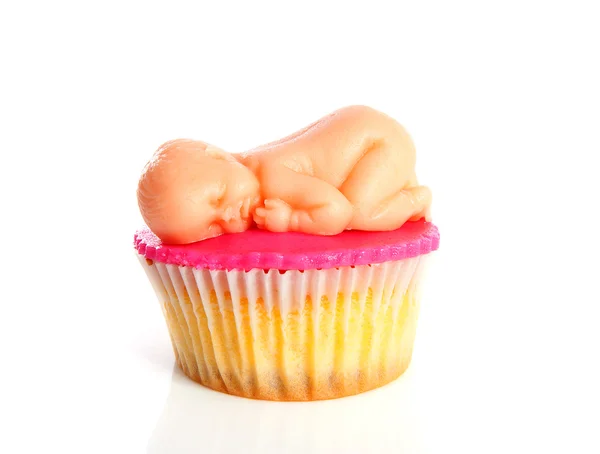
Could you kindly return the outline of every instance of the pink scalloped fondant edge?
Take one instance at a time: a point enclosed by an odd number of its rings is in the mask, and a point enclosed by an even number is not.
[[[420,221],[408,223],[394,232],[365,232],[349,231],[333,237],[319,237],[295,233],[275,233],[253,230],[238,234],[227,235],[188,245],[165,245],[147,228],[139,230],[134,237],[134,245],[138,253],[151,260],[163,263],[212,270],[234,270],[267,269],[290,270],[325,269],[346,266],[365,265],[400,260],[426,254],[438,249],[440,236],[437,227],[430,223]],[[283,245],[279,251],[270,250],[262,245],[272,244],[274,240]],[[302,243],[302,250],[298,250],[298,241]]]

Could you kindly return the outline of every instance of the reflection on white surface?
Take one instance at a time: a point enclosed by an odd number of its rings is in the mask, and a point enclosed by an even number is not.
[[[159,419],[148,443],[148,454],[177,453],[208,453],[253,452],[301,453],[419,453],[423,452],[417,416],[415,412],[412,375],[410,369],[399,379],[385,387],[356,396],[328,401],[299,403],[259,401],[235,397],[209,390],[188,379],[178,368],[174,367],[170,392]]]

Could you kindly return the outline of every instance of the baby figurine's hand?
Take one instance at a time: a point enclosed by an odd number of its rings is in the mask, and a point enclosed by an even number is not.
[[[289,230],[291,217],[292,217],[292,208],[285,202],[279,199],[266,199],[264,202],[264,207],[259,207],[255,209],[253,217],[256,224],[259,228],[268,230],[274,232],[285,232]]]

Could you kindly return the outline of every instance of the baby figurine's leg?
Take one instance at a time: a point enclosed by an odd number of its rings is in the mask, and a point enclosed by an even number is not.
[[[407,172],[406,163],[395,154],[403,151],[388,148],[383,144],[367,151],[354,168],[340,189],[354,207],[354,215],[349,227],[358,230],[392,230],[398,228],[407,221],[429,216],[428,208],[431,201],[431,194],[428,188],[418,185],[412,168]]]

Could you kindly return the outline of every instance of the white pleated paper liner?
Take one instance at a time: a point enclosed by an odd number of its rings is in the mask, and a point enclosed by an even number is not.
[[[419,289],[423,267],[429,259],[429,254],[371,265],[349,266],[320,270],[290,271],[268,270],[211,270],[156,262],[138,255],[160,302],[166,319],[178,364],[190,378],[212,389],[247,397],[275,400],[318,400],[354,394],[383,385],[396,378],[407,368],[411,358],[418,313]]]

